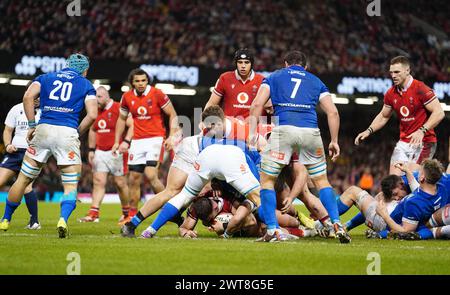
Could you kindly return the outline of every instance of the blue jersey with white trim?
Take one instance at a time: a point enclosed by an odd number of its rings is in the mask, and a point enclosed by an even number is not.
[[[445,206],[446,204],[450,203],[450,175],[446,173],[443,173],[442,176],[438,182],[438,184],[439,184],[445,187],[447,193],[446,197],[442,199],[441,204],[441,206]],[[408,179],[407,179],[406,175],[403,175],[402,178],[404,182],[407,186],[408,190],[410,191]],[[419,171],[415,171],[414,170],[413,175],[416,180],[418,180]]]
[[[447,190],[443,185],[438,183],[437,186],[437,192],[434,196],[425,192],[420,188],[417,189],[409,195],[402,199],[390,215],[393,220],[398,224],[405,222],[418,225],[422,225],[426,223],[434,212],[440,208],[447,202]]]
[[[270,89],[270,95],[274,110],[274,114],[279,117],[278,125],[287,125],[310,128],[318,128],[316,106],[321,98],[329,94],[329,90],[319,78],[308,72],[301,66],[293,65],[274,72],[263,80],[262,86],[267,85]]]
[[[39,124],[47,124],[71,127],[77,129],[79,124],[79,116],[84,106],[85,99],[95,99],[96,92],[91,82],[81,75],[69,68],[66,68],[59,71],[41,75],[35,78],[34,81],[40,83],[40,108],[42,113]]]

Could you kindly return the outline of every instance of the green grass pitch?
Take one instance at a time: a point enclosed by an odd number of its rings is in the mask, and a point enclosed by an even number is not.
[[[100,223],[81,224],[76,221],[88,211],[88,204],[79,204],[69,220],[70,235],[68,239],[59,239],[55,230],[59,214],[59,204],[39,203],[39,212],[42,229],[36,232],[24,229],[29,215],[23,203],[14,214],[10,229],[6,232],[0,232],[0,274],[65,274],[68,264],[67,255],[71,252],[79,253],[81,260],[81,274],[365,274],[369,263],[368,254],[376,251],[380,255],[381,274],[450,274],[450,241],[409,241],[387,240],[367,240],[363,235],[365,227],[361,226],[352,231],[352,243],[344,245],[333,239],[312,238],[283,243],[255,243],[253,239],[236,238],[229,240],[219,239],[199,224],[197,229],[201,235],[199,239],[189,240],[178,238],[176,226],[171,223],[162,228],[157,237],[150,240],[121,238],[117,221],[121,211],[119,205],[107,204],[102,206]],[[139,234],[151,222],[152,217],[137,229]],[[351,211],[341,219],[347,221],[355,211]],[[4,211],[4,202],[0,206],[0,212]],[[304,211],[301,205],[298,209]]]

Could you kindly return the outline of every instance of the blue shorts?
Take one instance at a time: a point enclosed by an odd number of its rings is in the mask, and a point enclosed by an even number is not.
[[[12,153],[6,153],[1,163],[0,162],[0,167],[4,168],[9,169],[17,173],[19,173],[21,168],[22,163],[26,150],[27,149],[18,149],[16,152]]]

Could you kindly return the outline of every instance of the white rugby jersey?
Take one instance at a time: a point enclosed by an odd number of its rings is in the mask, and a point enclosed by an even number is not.
[[[24,111],[23,102],[12,107],[10,111],[9,111],[5,120],[5,125],[15,129],[14,135],[12,141],[13,145],[18,148],[28,148],[28,144],[26,138],[28,131],[28,120]],[[36,123],[39,121],[41,112],[40,109],[36,109],[35,118]]]

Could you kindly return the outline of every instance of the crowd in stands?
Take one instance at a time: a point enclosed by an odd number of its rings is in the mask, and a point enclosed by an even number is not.
[[[381,15],[371,17],[366,13],[369,1],[339,0],[313,1],[297,0],[164,0],[117,0],[81,1],[81,16],[68,16],[66,12],[69,1],[35,0],[12,1],[6,0],[0,2],[1,25],[0,30],[0,49],[13,53],[31,53],[41,55],[65,56],[74,51],[80,51],[95,59],[125,59],[135,62],[203,65],[218,68],[232,68],[232,55],[237,48],[246,46],[256,51],[256,70],[273,70],[282,66],[282,54],[293,48],[302,49],[310,58],[311,70],[319,74],[348,72],[381,76],[386,75],[389,58],[403,53],[410,56],[421,79],[450,80],[450,41],[441,34],[418,25],[417,18],[448,36],[450,29],[446,0],[434,0],[432,4],[424,0],[413,1],[407,0],[381,1]]]

